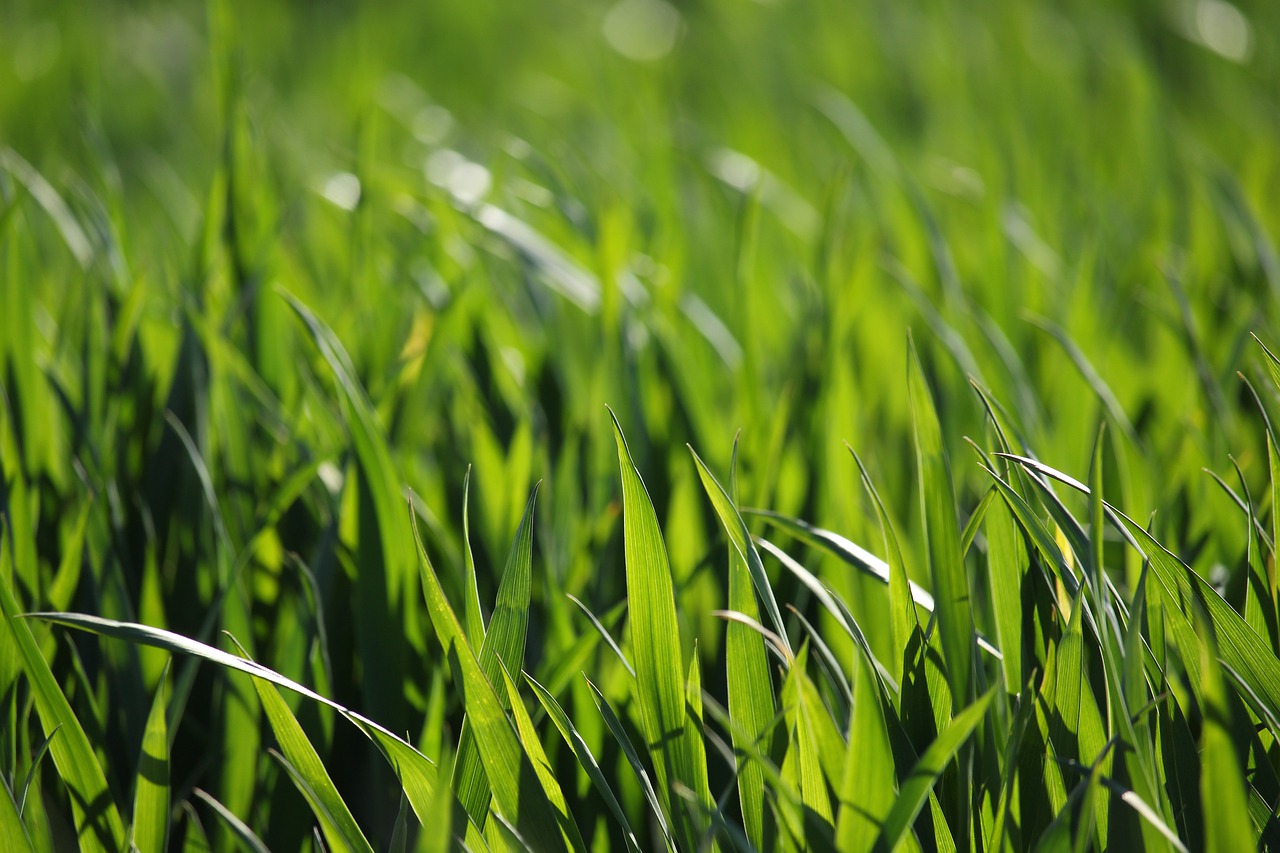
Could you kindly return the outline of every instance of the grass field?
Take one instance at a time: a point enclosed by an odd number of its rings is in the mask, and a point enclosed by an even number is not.
[[[839,0],[369,3],[4,2],[0,28],[0,850],[754,850],[927,851],[1280,849],[1280,432],[1280,13],[1271,1],[1173,0],[880,4]]]

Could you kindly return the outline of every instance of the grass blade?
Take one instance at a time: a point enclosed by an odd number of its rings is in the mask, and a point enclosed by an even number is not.
[[[132,843],[139,853],[163,853],[167,848],[167,839],[170,820],[169,742],[166,719],[166,685],[169,666],[166,662],[148,717],[140,752],[135,785],[132,828]]]
[[[29,627],[18,615],[18,607],[8,582],[0,578],[0,612],[5,624],[3,631],[11,636],[6,642],[19,653],[32,690],[37,711],[45,732],[61,731],[59,736],[50,740],[50,751],[60,776],[67,785],[80,846],[84,851],[119,851],[126,846],[125,828],[110,792],[105,776],[85,733],[38,647]]]
[[[700,732],[691,724],[686,712],[684,675],[672,577],[665,545],[650,498],[632,461],[617,419],[612,417],[622,479],[624,543],[631,638],[641,725],[655,769],[658,793],[676,825],[676,835],[684,847],[695,848],[699,834],[683,807],[676,809],[672,791],[679,782],[692,789],[708,809],[711,805],[704,761],[698,766]]]
[[[976,632],[972,615],[969,583],[960,544],[950,466],[942,442],[941,430],[933,402],[913,341],[909,341],[908,383],[919,472],[920,499],[929,559],[930,575],[938,604],[936,612],[951,692],[958,706],[968,705],[974,699],[974,645]]]

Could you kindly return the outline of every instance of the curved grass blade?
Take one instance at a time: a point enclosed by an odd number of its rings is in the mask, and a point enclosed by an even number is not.
[[[20,818],[24,813],[26,802],[37,773],[40,763],[48,752],[49,746],[61,727],[60,724],[47,736],[38,749],[33,759],[17,801],[17,807]]]
[[[169,742],[166,718],[166,687],[169,665],[166,661],[147,720],[136,775],[131,835],[133,845],[139,853],[162,853],[166,850],[169,825],[170,784],[169,775]]]
[[[533,522],[539,483],[532,490],[523,516],[512,543],[496,595],[495,606],[478,656],[479,664],[487,682],[494,687],[498,700],[505,710],[508,706],[506,692],[496,690],[501,681],[501,669],[518,672],[523,664],[532,584],[532,544]],[[464,718],[453,774],[453,786],[464,808],[476,824],[482,826],[488,809],[490,787],[476,744],[472,725]]]
[[[699,834],[684,808],[675,809],[671,793],[677,781],[686,785],[710,808],[711,800],[707,783],[705,759],[698,767],[701,734],[690,722],[686,709],[684,674],[672,576],[662,535],[650,498],[630,456],[620,425],[611,410],[622,482],[624,546],[632,649],[637,677],[636,695],[641,725],[655,770],[658,792],[676,827],[676,834],[683,847],[695,848]]]
[[[479,598],[478,585],[474,557],[471,545],[469,514],[469,495],[472,466],[468,465],[463,484],[462,523],[463,527],[464,583],[464,617],[468,640],[474,648],[482,646],[486,631],[484,620]]]
[[[215,813],[231,830],[236,837],[253,853],[271,853],[262,841],[248,826],[216,799],[202,789],[197,788],[192,791],[194,796],[203,801],[212,808]]]
[[[571,849],[583,851],[587,849],[574,819],[568,808],[561,788],[515,683],[504,667],[500,672],[514,717],[517,733],[540,781],[544,792],[559,816],[561,828],[567,839]]]
[[[373,853],[372,848],[336,788],[318,753],[275,687],[260,679],[253,679],[253,684],[273,732],[284,754],[274,753],[318,819],[329,847],[338,851],[352,851],[356,853]],[[241,647],[241,656],[248,658]]]
[[[751,536],[733,502],[694,450],[689,447],[705,490],[725,530],[731,544],[738,555],[746,564],[761,600],[775,630],[784,641],[789,652],[792,651],[785,634],[785,628],[777,602],[759,556],[752,542]]]
[[[8,582],[0,579],[0,614],[5,624],[1,630],[12,637],[5,642],[18,651],[28,678],[41,724],[47,733],[58,729],[63,733],[50,741],[50,751],[59,774],[67,786],[81,850],[111,853],[125,848],[127,838],[124,826],[110,792],[105,776],[87,737],[40,651],[28,625],[18,617],[18,607]]]
[[[607,629],[589,608],[578,598],[570,593],[566,593],[566,597],[574,603],[585,615],[604,641],[615,654],[633,679],[636,675],[635,670],[623,652]]]
[[[426,820],[437,784],[437,767],[409,743],[375,722],[269,668],[192,639],[165,630],[77,613],[31,613],[26,616],[101,635],[158,648],[174,653],[193,656],[283,687],[337,711],[377,745],[399,776],[404,790],[419,820]],[[466,844],[474,849],[483,849],[483,840],[473,824],[467,823]]]

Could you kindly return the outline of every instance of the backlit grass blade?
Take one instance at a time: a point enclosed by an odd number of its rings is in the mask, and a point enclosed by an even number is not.
[[[60,734],[50,742],[50,751],[59,774],[68,789],[80,847],[84,851],[119,851],[127,845],[124,826],[93,748],[35,641],[30,628],[18,615],[18,607],[7,580],[0,578],[0,612],[5,624],[1,630],[7,637],[4,642],[17,650],[22,660],[40,720],[46,734],[58,728]]]
[[[150,646],[174,653],[194,656],[288,689],[309,699],[332,708],[355,725],[377,745],[399,776],[406,795],[420,820],[426,820],[437,784],[437,768],[410,744],[377,723],[269,668],[192,639],[167,631],[133,623],[121,622],[83,614],[67,613],[33,613],[26,616],[113,638]],[[470,822],[466,830],[467,845],[474,848],[483,842]]]
[[[329,848],[354,853],[372,853],[372,848],[336,788],[321,758],[276,688],[262,679],[253,679],[253,684],[273,732],[283,752],[280,761],[319,821]]]
[[[976,632],[972,612],[968,577],[960,544],[951,473],[931,392],[927,385],[913,341],[909,341],[908,393],[911,404],[918,468],[921,507],[929,558],[930,575],[937,603],[936,612],[951,692],[958,705],[968,705],[974,698],[973,652]]]
[[[471,474],[471,467],[468,466],[463,483],[462,525],[464,564],[464,617],[468,640],[474,648],[482,646],[486,630],[479,597],[475,562],[471,544],[469,512],[469,498]]]
[[[166,719],[166,684],[169,667],[166,663],[145,726],[135,782],[131,836],[133,845],[139,853],[165,853],[170,820],[169,740]]]
[[[746,564],[773,628],[787,643],[787,651],[792,651],[785,634],[785,628],[773,591],[746,526],[729,496],[693,449],[689,448],[695,462],[699,476],[733,548]]]
[[[600,768],[589,747],[552,694],[532,677],[525,673],[525,679],[556,728],[569,746],[617,821],[622,832],[627,849],[635,853],[640,851],[639,843],[631,827],[628,819],[609,782]]]
[[[532,582],[532,542],[534,511],[539,487],[535,485],[509,551],[496,596],[495,606],[478,657],[480,666],[489,684],[493,685],[500,704],[507,708],[507,693],[496,689],[501,683],[501,670],[519,671],[523,664]],[[475,734],[470,722],[464,721],[454,768],[453,787],[467,812],[478,825],[482,825],[489,801],[489,783],[474,740]]]
[[[684,807],[676,808],[671,793],[677,782],[690,788],[710,808],[711,800],[706,784],[706,768],[697,766],[699,731],[691,724],[685,709],[685,680],[672,577],[662,533],[646,489],[630,457],[620,425],[614,417],[613,422],[622,482],[624,543],[632,653],[637,676],[635,693],[641,725],[656,773],[656,788],[676,827],[676,836],[684,846],[694,847],[699,836]]]
[[[531,762],[546,795],[559,816],[560,824],[571,849],[585,851],[587,847],[582,838],[575,820],[568,808],[563,792],[515,683],[504,667],[500,672],[509,701],[518,736]]]
[[[625,729],[607,700],[595,685],[587,678],[587,683],[591,691],[592,697],[606,724],[634,773],[654,814],[669,851],[678,851],[678,847],[672,833],[666,807],[655,789],[646,770]]]
[[[1200,745],[1203,765],[1200,776],[1201,797],[1206,806],[1204,849],[1209,853],[1230,853],[1258,848],[1248,809],[1245,778],[1231,734],[1231,710],[1218,654],[1214,623],[1200,624],[1200,695],[1204,704],[1204,718]]]
[[[467,643],[462,627],[448,602],[435,571],[426,554],[411,515],[411,523],[418,549],[422,579],[429,614],[439,640],[461,684],[464,708],[475,731],[475,740],[497,809],[518,828],[522,837],[539,850],[553,851],[566,849],[555,812],[537,779],[536,773],[505,714],[504,704],[485,675],[476,656]],[[489,635],[495,628],[491,622]]]
[[[894,802],[897,789],[892,751],[880,701],[880,693],[867,660],[855,661],[854,701],[848,741],[843,757],[844,765],[838,796],[836,831],[837,846],[846,853],[870,853]]]
[[[890,606],[890,626],[894,649],[905,651],[911,634],[919,625],[918,616],[913,602],[910,582],[897,537],[886,509],[861,459],[851,446],[845,443],[857,466],[864,488],[871,497],[880,523],[887,559]],[[898,653],[890,662],[890,673],[900,684],[903,676],[903,657]]]
[[[761,743],[777,712],[764,642],[762,636],[741,622],[729,621],[726,626],[726,669],[728,708],[741,727],[730,735],[735,747],[741,752],[745,746],[738,742],[739,732],[750,738],[754,744],[767,747]],[[772,589],[760,563],[758,552],[732,502],[723,499],[723,491],[698,456],[693,453],[699,475],[730,538],[728,553],[728,608],[759,620],[759,610],[756,597],[762,581],[771,601]],[[760,767],[754,761],[739,761],[737,781],[744,830],[752,846],[760,850],[767,848],[764,778]],[[745,548],[732,534],[745,535]],[[748,554],[755,559],[756,571],[752,570]]]
[[[229,828],[236,838],[252,853],[270,853],[267,847],[252,829],[214,797],[201,789],[193,789],[193,795],[207,804],[214,812]]]
[[[12,793],[4,774],[0,774],[0,849],[17,853],[27,853],[35,849],[25,826],[22,821]]]
[[[570,593],[566,593],[566,597],[574,603],[583,613],[609,648],[616,656],[634,680],[636,671],[608,630],[590,609],[579,599]]]
[[[882,850],[893,850],[904,837],[927,800],[939,776],[984,717],[997,688],[993,688],[955,716],[950,724],[928,747],[901,783],[898,796],[885,819],[876,847]]]

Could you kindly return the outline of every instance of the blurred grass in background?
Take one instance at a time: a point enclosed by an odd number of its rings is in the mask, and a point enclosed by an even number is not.
[[[615,411],[665,536],[685,655],[696,649],[709,695],[726,695],[724,539],[685,443],[728,485],[734,434],[741,428],[734,502],[808,520],[881,554],[881,525],[842,439],[866,461],[913,580],[933,589],[907,377],[909,328],[936,407],[962,525],[993,487],[964,437],[997,451],[1003,441],[1083,480],[1093,464],[1098,423],[1108,424],[1096,465],[1110,501],[1151,532],[1244,613],[1252,559],[1273,580],[1273,554],[1253,523],[1274,513],[1264,413],[1277,395],[1251,333],[1276,342],[1280,280],[1280,7],[1268,2],[962,3],[739,2],[256,4],[6,2],[0,32],[0,501],[4,577],[22,610],[77,611],[163,628],[216,645],[225,629],[257,660],[404,735],[433,760],[453,760],[464,706],[423,599],[404,500],[411,489],[428,550],[456,610],[473,550],[479,599],[488,613],[531,489],[541,479],[523,668],[556,696],[604,766],[645,848],[661,844],[637,782],[604,725],[582,670],[616,707],[628,707],[629,674],[566,593],[579,597],[626,646],[621,488],[606,403]],[[309,846],[313,817],[277,762],[252,684],[175,661],[169,720],[175,846],[198,815],[219,850],[235,836],[192,791],[205,789],[277,851]],[[114,802],[130,803],[143,735],[166,655],[29,624],[101,763]],[[393,836],[400,785],[379,753],[328,709],[285,694],[365,830],[379,847]],[[797,543],[792,552],[846,602],[878,659],[900,659],[883,588],[821,549]],[[8,635],[0,669],[4,777],[17,796],[42,740]],[[38,764],[24,815],[37,846],[71,846],[72,819],[52,763]],[[855,644],[801,582],[767,563],[780,602],[794,604],[847,667]],[[1201,682],[1179,663],[1149,691],[1196,749]],[[622,844],[619,827],[581,771],[559,778],[587,842]],[[967,558],[973,620],[984,637],[1000,637],[985,525]],[[1195,847],[1204,832],[1197,783],[1181,781],[1162,814]],[[1127,602],[1144,567],[1141,555],[1089,528]],[[1044,673],[1045,639],[1067,636],[1068,596],[1062,624],[1048,629],[1000,693],[1001,727],[1033,668]],[[984,849],[986,823],[970,824],[946,801],[960,849]],[[578,765],[538,714],[553,763],[567,771]],[[1017,847],[1031,846],[1055,815],[1025,816]],[[716,796],[733,778],[713,750],[708,765]],[[1031,532],[1000,513],[1026,564]],[[1000,437],[970,379],[1002,405]],[[470,550],[463,536],[463,493],[469,464]],[[1246,515],[1207,467],[1257,510]]]

